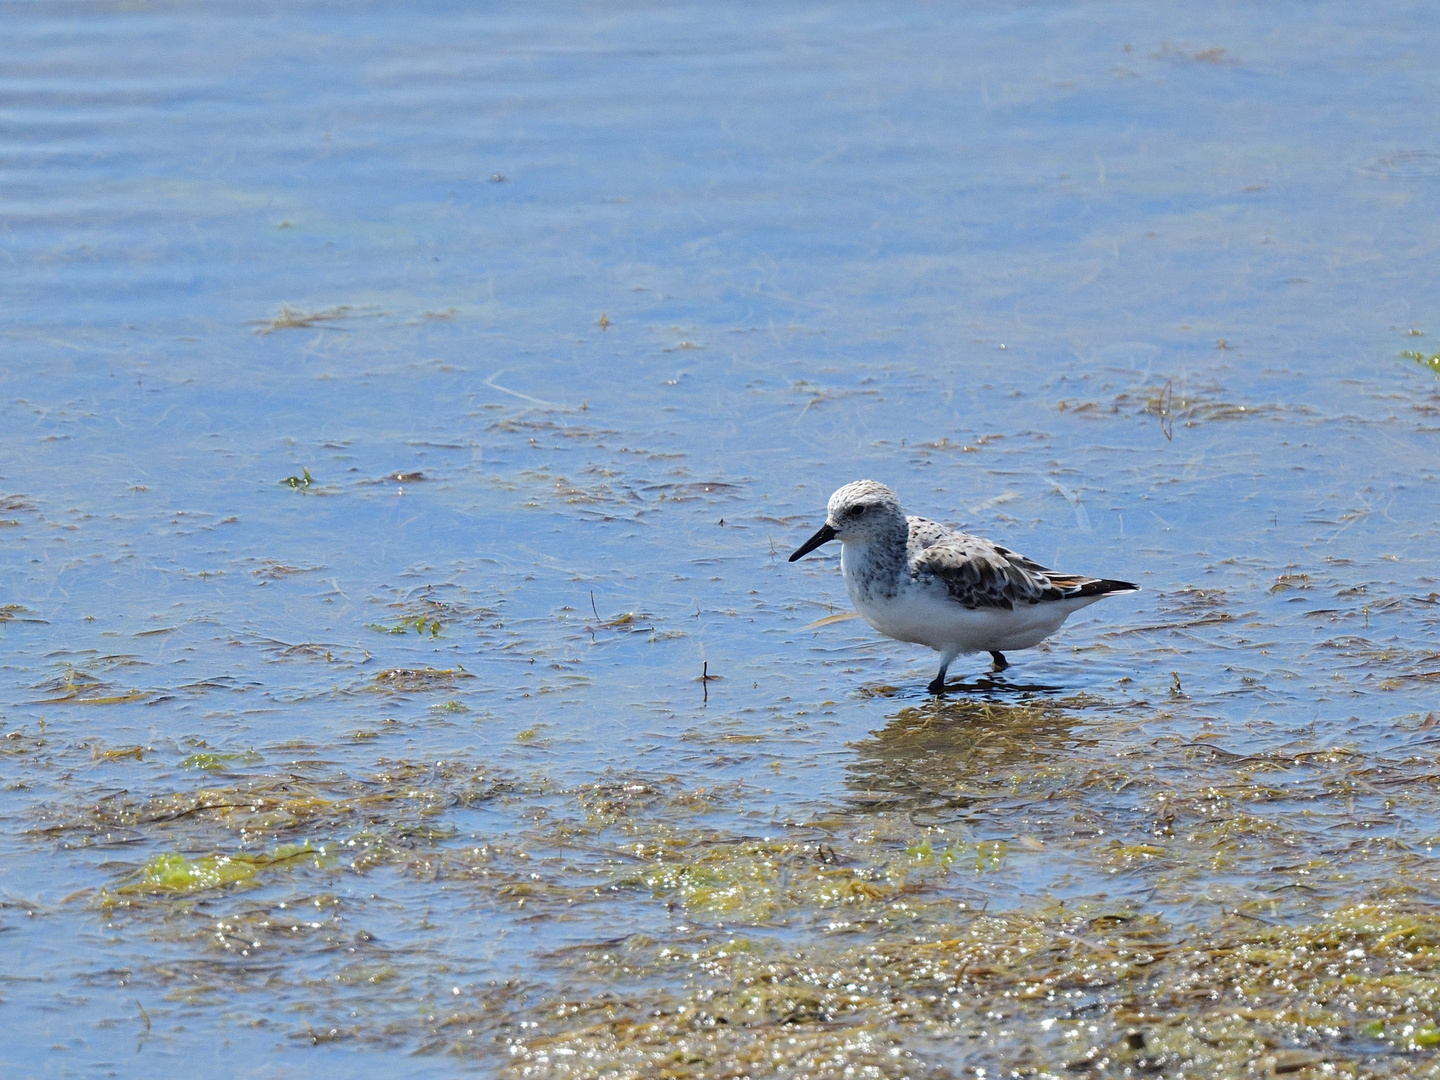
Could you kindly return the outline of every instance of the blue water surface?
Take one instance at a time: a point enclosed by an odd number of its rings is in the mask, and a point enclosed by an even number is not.
[[[111,909],[96,901],[178,844],[167,833],[46,831],[114,798],[149,799],[223,784],[186,760],[228,753],[224,785],[251,776],[376,776],[396,762],[483,764],[527,794],[448,812],[454,845],[504,841],[585,785],[640,777],[766,793],[716,809],[715,826],[758,836],[865,804],[896,766],[884,738],[934,674],[935,657],[851,622],[803,629],[847,606],[835,551],[788,565],[836,486],[865,475],[891,484],[911,512],[966,525],[1059,569],[1133,579],[1145,592],[1088,609],[1006,675],[1071,703],[1074,724],[1160,762],[1199,737],[1238,754],[1339,746],[1388,760],[1423,754],[1437,682],[1437,478],[1440,192],[1440,30],[1427,4],[214,4],[0,3],[0,290],[0,719],[14,749],[0,755],[0,1012],[12,1033],[0,1055],[12,1075],[442,1076],[496,1062],[421,1055],[415,1036],[331,1043],[313,1036],[350,1006],[375,1020],[421,1014],[455,989],[525,983],[534,1001],[562,987],[539,959],[561,946],[666,926],[664,906],[639,904],[542,922],[409,867],[349,871],[278,889],[316,897],[332,945],[225,963],[172,912]],[[1263,883],[1218,872],[1213,882],[1112,881],[1044,834],[1051,854],[1023,853],[973,888],[1001,908],[1047,896],[1128,896],[1184,920]],[[325,1004],[360,930],[409,957],[402,990]],[[1368,821],[1414,847],[1440,833],[1436,802],[1392,810],[1377,803]],[[997,813],[965,821],[970,841],[1010,840],[1041,827]],[[1154,809],[1118,795],[1095,811],[1123,834]],[[382,673],[428,669],[454,677],[391,694]],[[1296,842],[1313,855],[1349,826],[1337,815]],[[972,657],[953,671],[973,683],[986,669]]]

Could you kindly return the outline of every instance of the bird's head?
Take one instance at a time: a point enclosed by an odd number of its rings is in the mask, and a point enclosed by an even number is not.
[[[872,480],[861,480],[847,484],[836,491],[829,500],[825,524],[791,556],[789,561],[796,561],[825,543],[837,539],[843,543],[863,544],[898,533],[903,540],[909,528],[897,497],[887,486]]]

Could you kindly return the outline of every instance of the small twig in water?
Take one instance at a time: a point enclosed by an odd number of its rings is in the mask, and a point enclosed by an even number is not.
[[[704,695],[704,701],[708,703],[708,682],[718,680],[722,678],[721,676],[710,676],[708,673],[708,661],[702,661],[702,674],[698,681],[702,681],[702,687]]]

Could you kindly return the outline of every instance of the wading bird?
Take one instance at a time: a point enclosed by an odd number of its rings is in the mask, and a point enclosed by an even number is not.
[[[841,487],[830,497],[825,524],[789,558],[793,562],[833,539],[842,543],[841,567],[849,596],[860,615],[874,628],[893,639],[927,645],[943,655],[939,672],[927,689],[942,694],[949,665],[961,653],[990,652],[997,671],[1009,667],[1004,652],[1033,647],[1057,630],[1070,614],[1111,594],[1137,592],[1139,587],[1129,582],[1054,572],[997,544],[920,517],[906,516],[892,490],[874,480],[859,480]]]

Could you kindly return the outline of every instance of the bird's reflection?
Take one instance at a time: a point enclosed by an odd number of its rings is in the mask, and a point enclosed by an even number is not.
[[[967,819],[996,803],[1034,798],[1029,781],[1074,752],[1096,745],[1094,737],[1086,734],[1086,720],[1077,712],[1086,702],[1031,695],[1017,700],[990,695],[949,696],[902,709],[890,717],[884,728],[854,744],[856,755],[846,776],[848,801],[858,810],[907,810],[917,823],[933,824]]]

